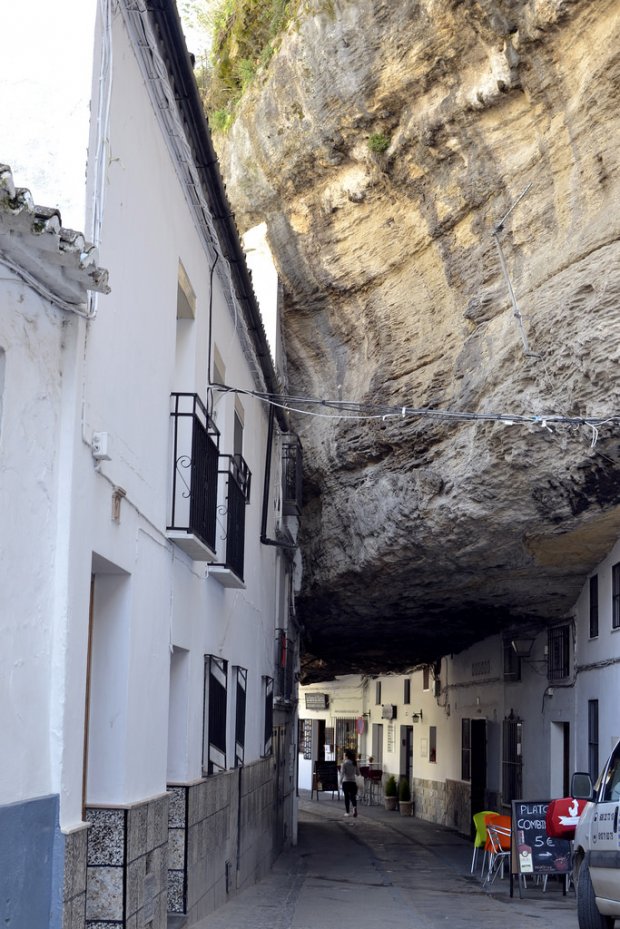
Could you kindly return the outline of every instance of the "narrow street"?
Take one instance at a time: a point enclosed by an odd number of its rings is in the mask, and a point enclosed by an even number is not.
[[[472,843],[450,830],[412,818],[405,819],[378,806],[360,806],[358,819],[344,817],[344,805],[325,793],[317,803],[306,791],[300,801],[299,846],[283,854],[266,880],[245,891],[199,924],[198,929],[380,929],[435,929],[449,925],[450,929],[522,929],[529,925],[553,929],[577,929],[577,920],[574,890],[564,897],[559,883],[551,880],[545,893],[540,886],[529,886],[520,900],[517,887],[513,899],[509,895],[509,878],[497,879],[489,890],[481,888],[479,879],[470,874]]]

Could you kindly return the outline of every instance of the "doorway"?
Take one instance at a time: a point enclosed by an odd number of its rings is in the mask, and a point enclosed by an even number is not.
[[[570,724],[566,722],[552,722],[550,729],[550,794],[551,798],[569,796],[570,790]]]
[[[411,786],[413,775],[413,726],[401,726],[401,749],[400,770]]]
[[[486,795],[487,783],[486,779],[487,765],[487,736],[485,719],[471,719],[471,811],[472,815],[486,809]]]

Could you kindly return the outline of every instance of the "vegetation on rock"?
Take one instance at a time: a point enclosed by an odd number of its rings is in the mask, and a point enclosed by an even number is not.
[[[192,0],[184,5],[184,15],[190,16],[210,35],[210,54],[196,64],[196,78],[212,130],[225,131],[232,123],[235,107],[246,88],[251,84],[260,68],[268,63],[275,49],[279,37],[289,21],[296,0],[219,0],[215,4],[205,0]]]

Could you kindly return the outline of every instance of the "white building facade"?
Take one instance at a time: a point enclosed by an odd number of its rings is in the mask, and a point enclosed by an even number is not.
[[[51,208],[67,199],[70,221],[98,245],[99,259],[83,270],[88,251],[80,238],[68,258],[70,235],[44,228],[40,212],[19,208],[30,226],[16,235],[17,194],[3,198],[8,221],[0,230],[0,491],[6,507],[1,620],[8,646],[3,653],[2,741],[13,748],[0,776],[0,853],[6,926],[165,926],[168,913],[187,916],[189,926],[267,870],[281,846],[295,839],[295,681],[298,641],[293,602],[301,453],[284,417],[266,402],[279,386],[279,359],[272,359],[201,109],[174,3],[79,2],[26,24],[34,48],[56,36],[55,54],[74,68],[53,105],[42,59],[8,61],[3,80],[16,115],[50,143],[46,160],[28,133],[17,133],[4,153],[6,183],[34,186],[37,178]],[[63,290],[68,265],[77,280],[69,294]],[[64,171],[79,150],[82,171]]]
[[[589,771],[594,779],[620,735],[620,718],[616,709],[620,692],[620,544],[618,540],[586,582],[571,612],[564,620],[544,629],[535,625],[492,636],[457,655],[446,655],[433,666],[414,668],[409,673],[363,678],[355,676],[300,687],[300,787],[312,790],[315,764],[330,760],[340,762],[344,748],[354,747],[363,762],[381,766],[384,775],[409,778],[417,816],[469,833],[473,814],[484,809],[501,809],[515,799],[542,801],[568,795],[573,771]]]

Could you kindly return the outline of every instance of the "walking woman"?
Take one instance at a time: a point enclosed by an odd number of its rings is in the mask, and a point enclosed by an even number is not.
[[[353,813],[353,817],[357,817],[357,790],[356,775],[360,777],[360,773],[356,759],[356,753],[350,749],[346,749],[344,753],[345,757],[340,770],[340,782],[344,794],[345,808],[345,817],[351,816],[350,807],[352,807]]]

